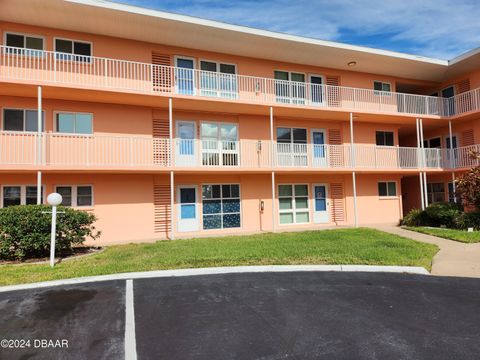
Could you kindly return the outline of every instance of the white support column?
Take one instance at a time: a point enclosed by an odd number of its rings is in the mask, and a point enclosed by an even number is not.
[[[269,111],[270,129],[270,142],[271,146],[270,150],[271,154],[271,166],[272,170],[271,175],[271,180],[272,202],[272,231],[276,233],[276,195],[275,186],[276,188],[275,179],[275,174],[274,170],[275,166],[275,159],[276,159],[275,155],[274,132],[274,124],[273,111],[273,107],[270,107]]]
[[[37,164],[39,167],[42,163],[42,132],[43,128],[42,113],[42,87],[38,85],[37,92]],[[38,169],[37,174],[37,205],[41,204],[42,188],[41,183],[42,185],[42,173]]]
[[[272,228],[273,232],[276,232],[276,196],[275,185],[276,187],[275,180],[275,172],[272,171],[271,175],[272,193]]]
[[[450,164],[452,169],[456,169],[456,156],[455,151],[453,145],[453,139],[452,124],[450,119],[449,121],[449,128],[450,148],[449,152],[450,154]],[[452,174],[452,181],[453,199],[454,203],[457,203],[457,198],[455,195],[456,191],[455,176],[455,170],[453,170],[451,176]],[[448,153],[448,148],[447,151]]]
[[[37,171],[37,205],[40,205],[42,202],[42,173],[41,171]]]
[[[175,217],[174,204],[174,196],[175,192],[174,183],[174,172],[170,170],[170,204],[171,208],[170,215],[171,216],[170,221],[170,228],[171,226],[170,235],[170,239],[174,241],[175,236],[174,235],[174,221]]]
[[[423,172],[424,188],[425,189],[424,194],[425,203],[425,207],[428,207],[428,199],[427,182],[427,176],[426,172]]]
[[[416,118],[416,125],[417,145],[418,153],[417,158],[419,170],[420,169],[422,168],[423,158],[423,154],[422,156],[423,150],[421,144],[420,137],[419,120],[420,119]],[[424,196],[423,181],[422,176],[422,172],[420,171],[419,174],[419,183],[420,189],[421,207],[423,211],[425,209]]]
[[[173,166],[173,161],[174,147],[175,149],[173,142],[173,109],[172,98],[169,98],[168,104],[169,106],[169,139],[170,159],[170,166]]]
[[[355,227],[358,227],[358,220],[357,199],[356,182],[355,163],[355,155],[354,142],[353,121],[353,113],[350,113],[350,126],[351,158],[351,165],[353,170],[352,173],[353,190],[354,204],[354,223]]]

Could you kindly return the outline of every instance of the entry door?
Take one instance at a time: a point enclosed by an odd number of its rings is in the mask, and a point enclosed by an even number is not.
[[[329,221],[328,201],[327,186],[326,184],[313,184],[314,204],[314,223],[328,223]]]
[[[311,101],[313,105],[322,105],[324,102],[324,94],[323,81],[323,77],[319,75],[310,75],[310,89]]]
[[[327,156],[326,152],[327,148],[325,144],[325,130],[312,129],[311,132],[312,154],[312,163],[313,167],[327,167]]]
[[[176,134],[176,157],[175,164],[178,166],[185,166],[187,167],[196,165],[196,148],[195,144],[196,126],[195,122],[185,121],[178,121],[176,127],[177,125]]]
[[[446,98],[445,102],[446,106],[446,114],[444,115],[453,115],[455,112],[455,104],[454,99],[455,91],[453,86],[450,86],[450,87],[443,89],[441,92],[443,98]]]
[[[181,232],[197,231],[199,228],[199,218],[197,200],[197,186],[179,186],[177,191],[178,221],[178,231]]]
[[[194,59],[185,58],[181,58],[176,58],[175,81],[176,92],[180,94],[189,95],[195,95],[195,82],[194,63]]]

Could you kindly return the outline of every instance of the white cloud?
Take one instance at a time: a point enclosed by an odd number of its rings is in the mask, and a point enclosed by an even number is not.
[[[174,0],[160,1],[131,0],[130,2],[180,13],[242,25],[317,38],[390,49],[446,59],[451,58],[480,45],[480,5],[477,0],[458,0],[454,2],[446,0],[335,0],[283,0],[273,1],[261,0],[251,1],[200,0],[178,1]]]

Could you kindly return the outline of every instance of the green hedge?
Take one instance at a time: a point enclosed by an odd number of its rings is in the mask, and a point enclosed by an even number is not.
[[[480,211],[476,211],[465,213],[462,208],[461,205],[448,203],[436,203],[428,206],[425,210],[413,209],[402,219],[401,223],[402,225],[419,227],[417,226],[445,227],[455,229],[465,229],[472,227],[476,229],[480,229]]]
[[[49,256],[50,248],[51,214],[51,207],[44,205],[24,205],[22,206],[14,206],[0,209],[0,259],[5,260],[23,260],[33,258],[40,258]],[[72,252],[72,247],[76,245],[81,245],[87,238],[96,239],[100,236],[100,232],[96,230],[93,224],[97,219],[94,215],[86,212],[65,207],[58,207],[58,211],[64,213],[59,213],[57,217],[56,246],[56,255],[61,256]]]

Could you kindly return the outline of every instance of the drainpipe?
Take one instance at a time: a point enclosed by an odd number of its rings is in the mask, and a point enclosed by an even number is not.
[[[457,203],[457,198],[455,194],[456,193],[455,174],[456,163],[455,152],[453,145],[453,141],[452,124],[450,119],[449,122],[449,128],[450,148],[450,158],[452,170],[452,183],[453,199],[454,203]]]
[[[270,124],[271,158],[271,164],[272,170],[271,174],[272,196],[272,228],[273,232],[276,232],[276,206],[275,185],[275,180],[274,163],[275,159],[274,152],[275,147],[274,144],[274,140],[273,117],[273,107],[270,107]]]
[[[358,227],[358,221],[357,200],[356,178],[356,174],[354,170],[355,168],[355,151],[354,147],[353,126],[353,113],[350,113],[350,129],[351,151],[351,165],[353,170],[352,173],[353,190],[354,202],[354,223],[355,227]]]
[[[423,155],[422,154],[423,150],[421,146],[420,135],[419,124],[419,120],[420,119],[416,118],[416,124],[417,144],[418,154],[417,158],[419,167],[421,169],[423,165],[422,164]],[[423,181],[422,177],[422,173],[420,170],[419,175],[420,194],[421,200],[421,207],[423,211],[425,209],[424,196]]]
[[[38,85],[37,92],[37,165],[40,167],[42,163],[42,87]],[[42,195],[42,173],[39,169],[37,172],[37,205],[40,205],[42,201],[41,197]]]

